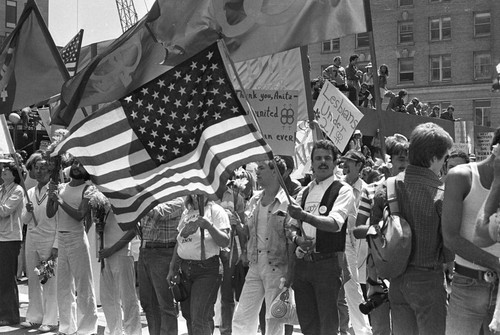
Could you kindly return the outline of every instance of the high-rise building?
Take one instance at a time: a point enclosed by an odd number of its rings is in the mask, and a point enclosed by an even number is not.
[[[377,64],[386,64],[389,68],[388,88],[396,93],[403,88],[409,92],[408,99],[416,97],[422,102],[432,106],[437,105],[443,109],[452,104],[455,108],[454,118],[472,121],[477,125],[492,127],[500,127],[500,92],[492,92],[492,82],[497,75],[494,67],[500,63],[500,1],[496,0],[371,0],[371,8]],[[346,67],[351,53],[360,55],[358,66],[362,70],[371,61],[368,34],[364,33],[327,41],[309,46],[309,53],[311,64],[311,79],[319,76],[324,68],[332,63],[333,56],[341,55],[342,65]]]

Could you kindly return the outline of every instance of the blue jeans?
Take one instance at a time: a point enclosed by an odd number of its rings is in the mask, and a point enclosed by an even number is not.
[[[178,335],[178,329],[177,318],[178,312],[172,294],[166,279],[169,270],[169,266],[174,250],[173,248],[163,248],[151,249],[141,248],[138,263],[138,275],[139,289],[141,305],[145,312],[150,335]]]
[[[391,285],[389,291],[389,296],[393,326],[393,334],[398,335],[402,334],[407,335],[415,334],[426,335],[441,335],[445,333],[446,317],[446,295],[444,274],[442,269],[431,270],[412,267],[409,267],[404,274],[391,280]]]
[[[453,277],[452,286],[452,290],[448,312],[446,328],[446,334],[455,335],[478,334],[482,327],[484,335],[494,334],[489,331],[488,325],[491,321],[495,307],[498,287],[498,282],[495,284],[476,279],[471,278],[455,273]]]
[[[218,292],[222,279],[222,270],[218,256],[214,256],[203,261],[189,260],[180,260],[180,267],[187,284],[187,289],[189,294],[189,298],[181,303],[182,314],[186,321],[189,335],[211,335],[214,330],[214,307],[217,297]]]
[[[342,281],[342,269],[338,257],[334,257],[316,262],[307,262],[301,259],[296,260],[294,280],[293,288],[295,293],[296,305],[301,331],[306,335],[328,335],[337,333],[339,326],[339,317],[337,305],[338,297]]]

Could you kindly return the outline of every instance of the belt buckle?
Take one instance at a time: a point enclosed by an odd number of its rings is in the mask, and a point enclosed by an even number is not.
[[[492,283],[496,281],[497,280],[497,276],[496,273],[490,270],[486,271],[485,271],[483,275],[483,278],[485,282]]]

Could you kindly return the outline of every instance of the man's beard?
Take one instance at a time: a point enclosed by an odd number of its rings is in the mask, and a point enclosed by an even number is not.
[[[87,172],[83,173],[79,172],[79,171],[75,173],[75,171],[74,169],[70,169],[69,175],[72,179],[79,180],[86,180],[91,179],[88,177],[90,177],[88,173]]]

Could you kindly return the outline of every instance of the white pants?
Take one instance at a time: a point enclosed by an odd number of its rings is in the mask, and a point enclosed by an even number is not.
[[[286,266],[280,267],[274,267],[269,264],[265,252],[258,253],[259,260],[257,264],[251,264],[248,272],[245,278],[245,281],[240,298],[235,310],[232,323],[232,330],[233,334],[244,335],[253,335],[257,334],[259,312],[260,312],[264,298],[266,303],[266,335],[284,335],[284,325],[281,321],[271,317],[270,312],[270,307],[279,290],[280,278],[285,277],[286,271]]]
[[[351,274],[351,279],[344,284],[345,294],[349,311],[349,317],[353,328],[356,335],[371,335],[372,333],[368,317],[360,312],[359,307],[360,303],[364,302],[362,291],[358,279],[357,252],[359,241],[354,238],[352,234],[347,234],[346,241],[346,248],[345,252],[348,264]]]
[[[26,248],[26,270],[28,278],[28,284],[29,304],[25,321],[47,325],[58,325],[57,290],[57,276],[50,278],[45,284],[41,284],[38,276],[34,271],[36,266],[40,265],[42,260],[46,260],[50,257],[55,235],[50,239],[42,238],[28,231],[25,244]]]
[[[89,245],[86,233],[84,231],[76,233],[72,232],[59,233],[58,245],[59,249],[57,279],[58,299],[59,315],[60,319],[59,332],[68,334],[72,334],[76,332],[80,335],[85,335],[97,333],[97,310],[93,285],[93,279],[90,256]],[[75,294],[77,291],[78,297]]]
[[[132,256],[114,254],[104,260],[104,268],[101,272],[100,281],[100,293],[103,311],[106,319],[106,330],[105,334],[116,335],[137,335],[142,333],[140,318],[139,304],[135,288],[135,280],[134,261]],[[123,322],[122,319],[122,309],[123,311]]]

